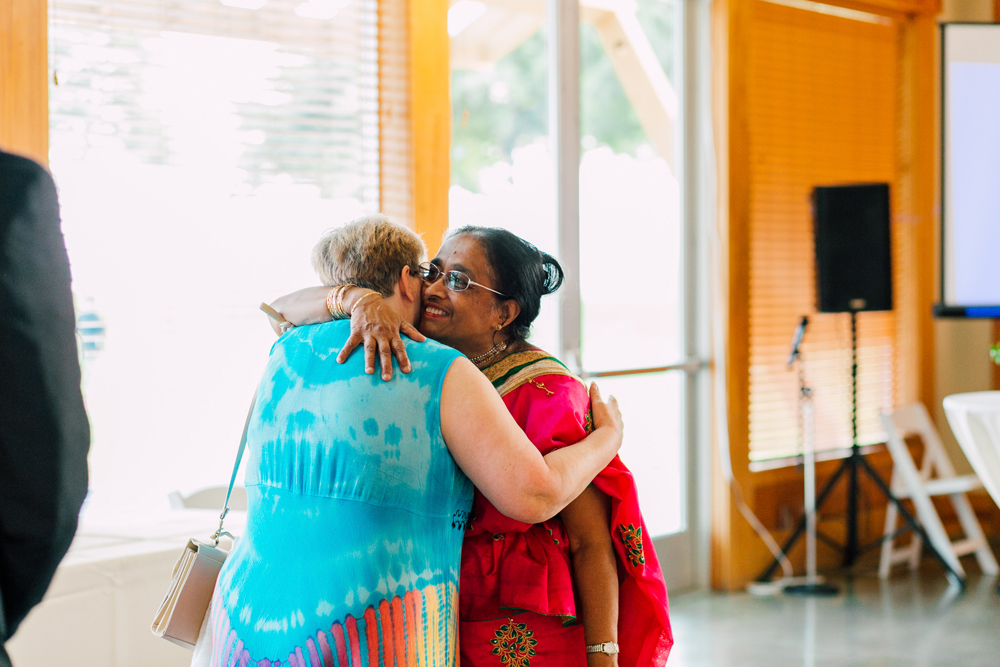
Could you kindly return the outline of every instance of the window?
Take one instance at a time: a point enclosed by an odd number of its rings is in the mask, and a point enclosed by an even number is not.
[[[566,288],[543,300],[542,313],[534,326],[532,343],[551,352],[560,352],[560,323],[559,299],[581,299],[581,369],[585,376],[598,377],[605,392],[616,393],[629,416],[622,458],[635,474],[646,519],[654,537],[684,529],[683,369],[661,370],[683,361],[680,194],[674,149],[678,105],[672,82],[679,49],[677,5],[664,0],[640,0],[634,9],[582,1],[580,29],[581,125],[579,258],[558,258],[567,270],[580,272],[580,294],[573,294]],[[534,9],[497,2],[459,1],[451,7],[453,136],[450,227],[472,224],[505,227],[558,257],[557,187],[550,144],[549,79],[549,26],[542,2]],[[649,372],[626,376],[620,372],[645,369]]]
[[[601,374],[669,366],[683,361],[682,275],[681,270],[682,225],[675,135],[678,117],[674,70],[677,60],[676,5],[671,2],[639,2],[636,13],[585,11],[581,34],[580,272],[582,305],[582,369],[597,378],[605,391],[616,395],[628,417],[628,431],[621,456],[633,472],[651,536],[674,533],[684,529],[683,370],[605,376]]]
[[[547,32],[541,4],[538,13],[504,8],[500,2],[490,4],[458,2],[449,11],[449,31],[452,35],[452,185],[450,191],[449,225],[453,228],[470,225],[503,227],[534,244],[543,251],[556,255],[555,183],[549,144]],[[543,299],[542,310],[533,327],[532,343],[548,350],[558,350],[558,296]],[[463,28],[459,19],[478,5],[482,5],[483,13]],[[517,26],[518,30],[496,30],[499,25]]]
[[[93,427],[91,502],[165,503],[166,494],[178,487],[187,490],[228,478],[247,406],[274,337],[257,308],[258,302],[315,282],[308,254],[323,230],[379,207],[377,14],[374,0],[186,0],[172,3],[140,0],[58,0],[50,10],[50,62],[59,80],[50,87],[51,167],[59,189],[84,356],[84,392]]]

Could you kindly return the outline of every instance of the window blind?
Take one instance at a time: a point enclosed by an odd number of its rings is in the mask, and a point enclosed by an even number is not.
[[[813,387],[817,449],[831,449],[850,445],[850,325],[849,314],[815,314],[815,274],[810,195],[813,186],[861,182],[894,182],[896,177],[897,27],[884,19],[858,20],[756,0],[752,4],[747,86],[750,172],[749,262],[750,266],[749,407],[750,457],[756,461],[800,452],[797,374],[786,369],[786,361],[794,328],[801,315],[812,315],[803,347],[807,381]],[[881,440],[877,411],[893,406],[896,395],[896,327],[894,313],[872,312],[858,315],[859,409],[859,438],[864,444]],[[893,262],[898,294],[901,263]]]

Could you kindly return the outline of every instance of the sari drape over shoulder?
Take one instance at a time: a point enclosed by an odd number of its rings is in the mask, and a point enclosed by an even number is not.
[[[526,524],[503,516],[477,489],[474,500],[472,517],[463,546],[460,592],[460,620],[480,621],[504,618],[520,610],[560,618],[565,626],[577,621],[568,539],[562,521],[557,517],[540,524]],[[631,473],[617,456],[592,483],[611,499],[611,528],[619,575],[619,625],[620,665],[664,665],[673,642],[665,583],[639,507],[635,483]],[[553,357],[540,350],[530,350],[507,357],[484,371],[501,395],[512,416],[543,455],[581,440],[593,429],[589,395],[584,383]]]

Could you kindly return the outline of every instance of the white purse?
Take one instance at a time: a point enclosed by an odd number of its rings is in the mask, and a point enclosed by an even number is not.
[[[256,393],[248,413],[218,529],[207,542],[194,539],[189,540],[173,569],[170,586],[151,624],[152,634],[187,648],[194,648],[210,604],[219,573],[228,555],[226,550],[219,548],[219,541],[223,535],[233,536],[223,530],[223,522],[229,510],[228,504],[245,448],[249,423],[255,404]]]
[[[153,634],[184,647],[193,648],[197,641],[201,627],[208,610],[219,573],[228,553],[214,544],[191,538],[174,567],[169,589],[155,616],[151,627]]]

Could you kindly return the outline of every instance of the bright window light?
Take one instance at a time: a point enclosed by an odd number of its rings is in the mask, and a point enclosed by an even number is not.
[[[116,512],[123,507],[167,508],[167,493],[227,484],[249,401],[275,337],[257,304],[316,281],[309,259],[311,249],[324,230],[379,208],[377,40],[364,38],[378,25],[375,1],[341,2],[334,22],[298,17],[291,10],[306,0],[269,0],[254,12],[198,0],[182,0],[175,11],[142,13],[149,0],[60,0],[51,13],[52,58],[59,68],[59,86],[50,80],[50,163],[59,191],[63,230],[71,265],[83,364],[83,389],[92,430],[88,512]],[[204,323],[189,318],[197,294],[212,294]]]
[[[262,8],[266,4],[267,0],[220,0],[221,4],[231,7],[255,10]]]
[[[449,9],[448,16],[448,30],[449,36],[454,37],[476,20],[486,12],[486,6],[483,2],[479,2],[474,0],[460,0]]]
[[[351,0],[311,0],[297,6],[295,11],[296,15],[306,18],[312,18],[322,20],[328,20],[333,18],[340,10],[351,2]]]

